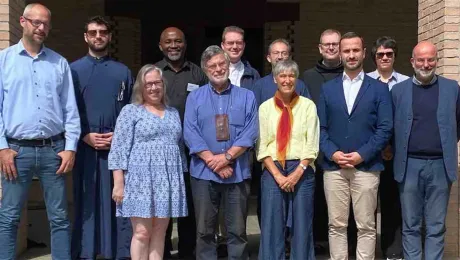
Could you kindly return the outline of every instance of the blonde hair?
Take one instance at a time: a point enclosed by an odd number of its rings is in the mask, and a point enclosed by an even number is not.
[[[145,64],[139,71],[137,75],[136,80],[133,87],[132,102],[134,104],[135,104],[139,105],[144,103],[143,92],[144,87],[145,83],[145,75],[153,71],[157,71],[160,75],[161,78],[163,82],[163,90],[161,102],[163,105],[167,106],[168,102],[168,100],[166,94],[167,83],[165,78],[163,78],[163,71],[159,68],[152,64]]]

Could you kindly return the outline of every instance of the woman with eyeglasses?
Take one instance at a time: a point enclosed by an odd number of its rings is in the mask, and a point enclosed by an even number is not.
[[[131,259],[163,259],[165,234],[170,218],[182,217],[188,215],[183,173],[187,171],[187,164],[183,148],[181,124],[178,111],[167,105],[166,86],[161,69],[149,64],[142,67],[138,74],[133,89],[133,103],[124,107],[117,121],[109,157],[109,169],[113,170],[114,181],[113,198],[117,204],[117,216],[130,218],[133,230],[133,236],[131,244]]]
[[[295,83],[299,73],[298,66],[293,60],[286,60],[277,62],[273,70],[274,81],[277,85],[278,89],[274,96],[260,105],[259,110],[259,129],[260,133],[257,148],[257,159],[262,163],[264,168],[261,179],[261,240],[259,250],[259,260],[274,260],[285,259],[285,233],[289,227],[291,242],[290,259],[301,259],[308,260],[315,259],[312,222],[313,218],[313,200],[315,188],[314,163],[319,151],[319,121],[314,103],[309,99],[298,95],[295,91]]]

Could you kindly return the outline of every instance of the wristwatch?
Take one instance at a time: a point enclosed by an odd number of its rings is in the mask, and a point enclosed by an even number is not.
[[[225,159],[229,161],[232,161],[233,157],[230,153],[226,152],[225,155]]]
[[[306,166],[301,163],[299,163],[299,166],[302,167],[303,170],[305,171],[307,168],[307,166]]]

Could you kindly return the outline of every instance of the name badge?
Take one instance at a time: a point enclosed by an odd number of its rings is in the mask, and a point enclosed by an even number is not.
[[[199,88],[199,85],[190,83],[188,83],[187,86],[187,91],[190,92],[195,90]]]

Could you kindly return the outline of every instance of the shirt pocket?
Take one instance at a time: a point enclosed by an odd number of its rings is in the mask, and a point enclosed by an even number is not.
[[[243,109],[233,108],[230,109],[229,122],[231,133],[231,138],[233,138],[239,135],[242,131],[244,127],[245,123],[245,117],[246,117],[245,113]]]

